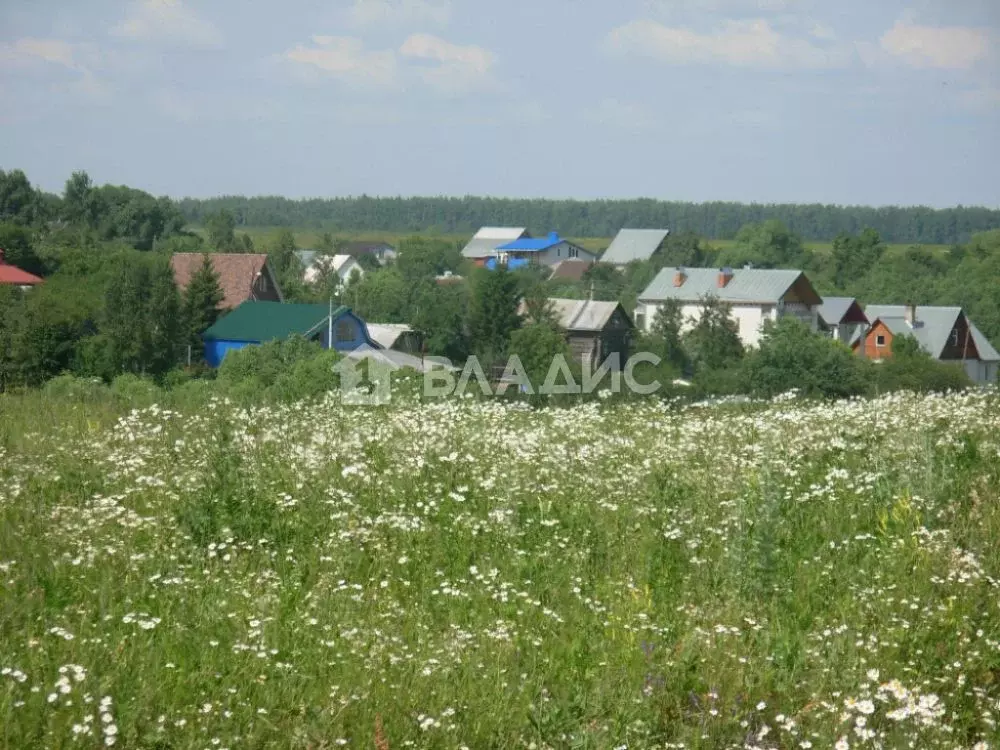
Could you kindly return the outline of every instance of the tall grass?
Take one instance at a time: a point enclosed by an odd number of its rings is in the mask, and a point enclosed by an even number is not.
[[[677,408],[649,403],[538,411],[483,401],[351,409],[331,399],[254,409],[216,401],[132,410],[120,401],[24,396],[0,398],[0,743],[7,747],[280,748],[690,747],[985,747],[994,740],[1000,695],[1000,508],[1000,402],[992,392],[941,397],[896,396],[835,404],[778,403],[742,408]]]

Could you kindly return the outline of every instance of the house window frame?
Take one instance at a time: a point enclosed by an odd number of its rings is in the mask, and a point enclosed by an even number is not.
[[[354,340],[355,336],[353,327],[350,320],[346,318],[342,318],[341,320],[337,321],[334,330],[334,339],[336,343],[346,343]]]
[[[886,348],[886,338],[885,334],[876,334],[875,339],[875,344],[876,348]]]

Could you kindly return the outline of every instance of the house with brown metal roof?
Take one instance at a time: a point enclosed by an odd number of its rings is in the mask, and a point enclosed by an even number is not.
[[[207,253],[224,295],[219,307],[223,309],[233,309],[248,300],[282,302],[284,299],[275,274],[265,254],[237,253]],[[206,253],[176,253],[171,258],[171,266],[177,286],[183,292],[193,277],[202,266]]]

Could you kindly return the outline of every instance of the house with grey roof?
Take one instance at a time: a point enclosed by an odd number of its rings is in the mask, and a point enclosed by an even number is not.
[[[669,233],[668,229],[621,229],[600,259],[602,263],[620,266],[624,266],[631,262],[649,260],[661,247]]]
[[[891,357],[893,339],[900,336],[912,336],[924,351],[937,360],[960,364],[975,383],[996,383],[1000,361],[1000,354],[960,307],[908,305],[868,305],[864,310],[871,324],[863,337],[857,336],[851,346],[862,355],[877,361]]]
[[[832,338],[847,344],[853,341],[869,323],[867,316],[855,297],[824,297],[822,303],[818,309],[820,330],[826,333]]]
[[[489,258],[495,257],[497,247],[518,239],[531,238],[525,227],[512,228],[508,227],[481,227],[461,251],[463,256],[472,260],[482,262]]]
[[[764,322],[790,315],[797,317],[813,330],[817,331],[819,320],[818,310],[822,300],[805,274],[799,270],[740,268],[663,268],[646,289],[639,295],[635,312],[636,325],[641,330],[650,330],[657,313],[667,300],[676,300],[680,305],[685,327],[690,328],[700,319],[706,298],[715,298],[729,307],[731,317],[737,325],[740,338],[745,346],[757,346]]]
[[[629,345],[635,330],[634,323],[620,303],[613,301],[549,298],[549,302],[557,324],[564,332],[573,356],[582,366],[587,365],[593,373],[612,355],[617,355],[616,369],[622,369],[628,357]],[[520,310],[521,314],[527,314],[527,305],[522,302]]]

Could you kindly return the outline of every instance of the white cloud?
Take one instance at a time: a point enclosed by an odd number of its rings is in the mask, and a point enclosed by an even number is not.
[[[181,0],[140,0],[133,4],[128,17],[110,31],[114,35],[136,40],[155,40],[178,43],[198,47],[217,47],[222,45],[222,35],[211,23],[201,18],[185,6]]]
[[[400,55],[411,60],[428,62],[437,64],[415,66],[417,73],[425,83],[442,91],[455,93],[469,90],[486,84],[495,61],[493,53],[486,49],[475,45],[457,45],[428,34],[414,34],[406,39],[400,49]]]
[[[350,18],[356,25],[410,25],[422,23],[431,23],[439,25],[447,24],[451,16],[451,0],[356,0],[348,13]]]
[[[847,63],[848,54],[840,47],[820,46],[807,39],[786,36],[774,29],[768,21],[761,19],[742,21],[727,21],[716,32],[702,33],[684,27],[670,27],[652,20],[637,20],[612,30],[603,43],[608,51],[619,54],[636,54],[674,64],[700,64],[719,63],[741,67],[777,69],[784,68],[819,68],[838,67]]]
[[[986,58],[990,54],[991,44],[987,30],[967,27],[937,27],[916,25],[903,21],[897,21],[895,25],[881,37],[880,46],[887,53],[916,68],[967,69]]]
[[[0,63],[22,68],[44,70],[51,65],[60,72],[59,77],[50,81],[54,91],[61,93],[68,92],[90,100],[107,100],[111,94],[110,87],[95,74],[93,67],[101,67],[102,55],[93,45],[73,44],[62,39],[26,37],[7,43],[0,43]]]
[[[613,98],[605,98],[598,103],[596,107],[586,112],[584,116],[588,121],[629,131],[640,131],[647,130],[655,126],[655,120],[642,105]]]
[[[0,44],[0,60],[17,65],[34,64],[39,62],[56,64],[71,69],[78,69],[73,45],[63,40],[26,37],[18,39],[11,43]]]
[[[308,46],[300,44],[285,53],[284,58],[309,70],[328,75],[354,85],[383,87],[393,84],[396,78],[397,64],[394,52],[390,50],[378,51],[367,51],[362,40],[351,37],[326,36],[317,35],[312,37],[312,45]]]

